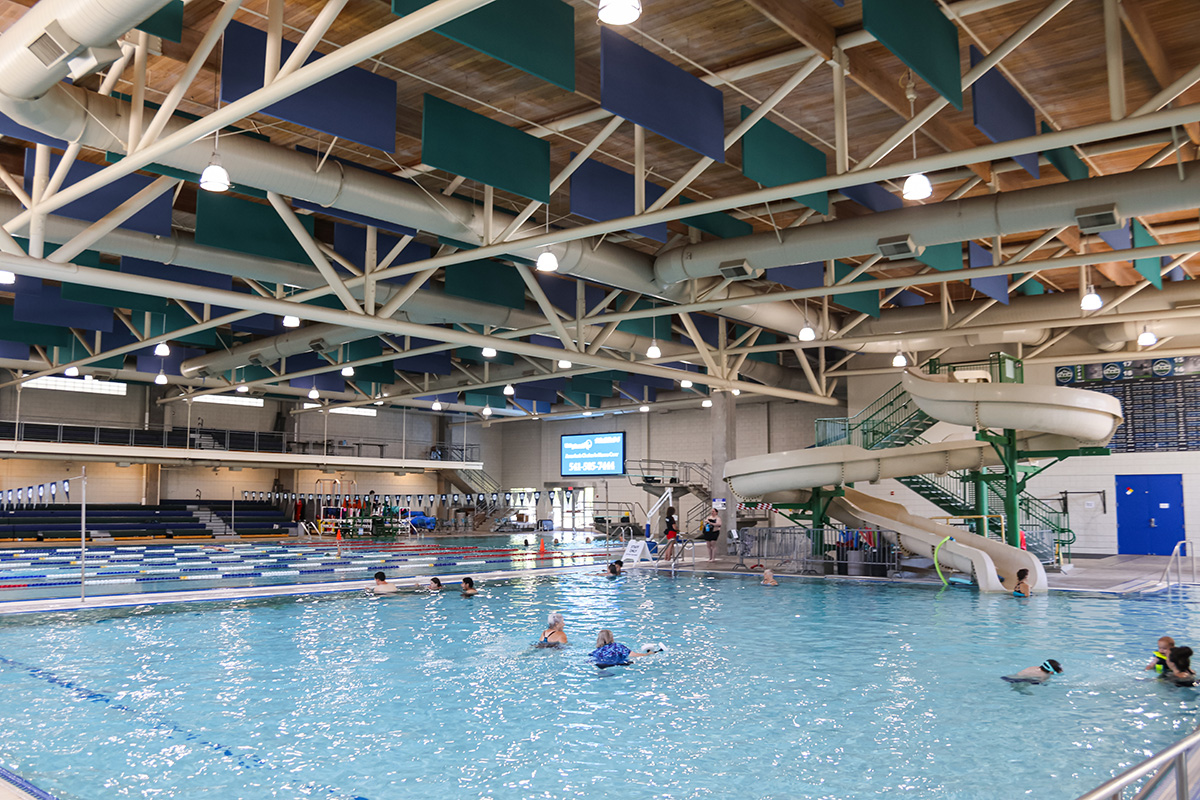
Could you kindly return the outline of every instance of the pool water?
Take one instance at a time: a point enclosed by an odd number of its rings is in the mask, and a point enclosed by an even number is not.
[[[371,579],[374,572],[383,569],[393,581],[408,582],[418,576],[548,568],[596,563],[603,566],[620,551],[620,544],[597,543],[582,535],[561,534],[557,544],[551,539],[544,539],[545,552],[539,552],[537,537],[428,537],[390,542],[367,540],[345,542],[340,549],[333,543],[294,542],[286,543],[224,543],[211,545],[99,546],[86,549],[86,592],[87,596]],[[75,596],[80,593],[80,549],[76,548],[21,548],[0,550],[0,602]]]
[[[390,798],[424,796],[487,798],[877,798],[1074,798],[1196,728],[1196,691],[1168,686],[1143,670],[1158,637],[1170,632],[1181,644],[1200,641],[1194,598],[1054,596],[1022,601],[961,590],[786,579],[769,589],[748,578],[631,574],[611,582],[590,568],[577,575],[524,577],[489,585],[476,598],[416,593],[381,599],[355,594],[12,617],[0,620],[0,763],[61,798],[213,796],[223,798]],[[601,626],[630,646],[662,641],[669,652],[635,660],[632,666],[599,671],[585,659]],[[1014,687],[999,678],[1049,657],[1062,661],[1066,673],[1041,686]],[[572,645],[559,651],[531,648],[551,611],[563,611]]]

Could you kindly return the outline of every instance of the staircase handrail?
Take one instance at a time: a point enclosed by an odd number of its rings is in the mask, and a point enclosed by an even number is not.
[[[626,474],[635,485],[647,477],[658,478],[664,484],[691,484],[711,486],[711,471],[708,464],[702,462],[676,461],[657,459],[634,459],[626,461]]]

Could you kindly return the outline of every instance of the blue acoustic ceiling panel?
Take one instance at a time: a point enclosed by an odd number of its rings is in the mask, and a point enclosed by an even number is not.
[[[1113,250],[1125,250],[1129,249],[1133,246],[1133,242],[1131,222],[1127,221],[1124,227],[1119,229],[1100,232],[1099,235],[1103,241],[1109,245]]]
[[[0,358],[19,360],[28,360],[30,353],[30,345],[26,343],[5,340],[0,342]]]
[[[530,400],[545,403],[555,403],[558,398],[558,392],[566,389],[566,379],[551,379],[521,383],[514,385],[515,397],[519,399]]]
[[[0,112],[0,135],[8,138],[22,140],[37,144],[41,144],[60,149],[65,149],[67,145],[65,141],[46,135],[18,123]]]
[[[925,304],[925,298],[915,292],[907,290],[903,290],[890,300],[891,303],[901,307],[910,307],[921,306]]]
[[[634,398],[640,402],[655,402],[657,394],[657,387],[653,387],[637,382],[629,380],[619,382],[620,389],[626,394]]]
[[[1037,134],[1035,111],[1016,88],[1007,81],[996,67],[986,73],[971,86],[974,125],[993,142],[999,142],[1032,137]],[[1034,178],[1040,178],[1039,152],[1014,157],[1014,161],[1021,166]],[[985,57],[973,44],[969,49],[972,68]]]
[[[843,195],[875,212],[895,210],[903,207],[902,199],[878,184],[871,183],[850,187],[845,187],[840,190]]]
[[[724,131],[724,101],[721,91],[609,29],[602,26],[600,33],[601,45],[601,104],[604,109],[721,163],[725,162]]]
[[[263,109],[263,113],[390,153],[395,151],[397,111],[397,89],[394,81],[357,66],[330,77]],[[262,88],[267,34],[248,25],[231,21],[224,34],[221,77],[221,101],[230,103]],[[286,61],[297,46],[285,39],[282,44],[282,63]],[[314,53],[306,60],[306,64],[320,58],[320,54]]]
[[[1167,273],[1166,277],[1167,281],[1176,282],[1189,279],[1182,266],[1176,266]],[[1173,260],[1171,257],[1162,257],[1161,265],[1164,269]]]
[[[573,316],[576,302],[576,280],[551,273],[540,273],[535,273],[536,279],[553,306]],[[603,300],[607,292],[598,286],[585,285],[584,302],[587,309],[591,310]]]
[[[1008,276],[995,276],[984,278],[972,278],[969,282],[971,287],[994,300],[1004,304],[1009,305]],[[993,266],[993,257],[991,252],[972,241],[968,245],[969,267],[974,268]]]
[[[117,179],[75,201],[62,206],[55,213],[66,217],[90,222],[94,222],[105,216],[118,206],[152,183],[154,179],[146,176],[132,174]],[[169,236],[171,232],[171,213],[173,194],[168,190],[123,223],[119,227],[157,236]],[[77,160],[70,166],[63,187],[68,187],[101,171],[104,166]],[[24,187],[27,193],[31,191],[34,172],[35,152],[26,149],[25,160]],[[50,175],[54,173],[60,161],[60,156],[52,155],[50,161]]]
[[[366,257],[366,228],[340,223],[334,223],[334,247],[336,251],[361,269],[365,268]],[[430,246],[413,241],[407,244],[390,266],[397,266],[426,260],[432,256],[432,250]],[[383,261],[400,240],[381,231],[376,237],[377,264]],[[402,285],[408,282],[412,276],[405,275],[386,279],[380,282]]]
[[[18,276],[12,290],[14,294],[13,317],[15,321],[78,328],[88,330],[108,332],[113,331],[114,317],[111,307],[72,300],[62,299],[60,287],[46,284],[40,279]]]
[[[825,265],[821,262],[809,262],[811,263],[767,269],[766,275],[768,279],[792,289],[807,289],[820,287],[825,285]]]
[[[570,178],[570,212],[597,222],[632,216],[634,212],[634,175],[589,159]],[[629,228],[630,232],[661,242],[666,242],[668,236],[667,223]],[[645,188],[647,207],[664,194],[665,189],[647,181]]]
[[[295,388],[301,388],[310,389],[316,387],[319,391],[338,392],[345,390],[345,381],[336,369],[332,371],[312,376],[289,379],[289,385]],[[315,352],[310,352],[286,357],[286,372],[293,373],[318,368],[326,368],[333,369],[331,364]]]

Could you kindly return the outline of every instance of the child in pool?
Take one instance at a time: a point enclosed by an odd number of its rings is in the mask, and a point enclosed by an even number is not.
[[[1053,659],[1048,659],[1040,665],[1024,669],[1012,676],[1003,676],[1003,679],[1011,683],[1043,683],[1050,677],[1056,674],[1062,674],[1063,670],[1061,664]]]
[[[772,570],[768,569],[763,571],[761,585],[768,586],[777,586],[778,582],[775,578]]]
[[[1157,649],[1153,652],[1154,660],[1144,668],[1147,671],[1155,671],[1160,674],[1164,673],[1167,666],[1167,660],[1171,650],[1175,647],[1175,643],[1172,637],[1166,636],[1161,636],[1157,642]]]

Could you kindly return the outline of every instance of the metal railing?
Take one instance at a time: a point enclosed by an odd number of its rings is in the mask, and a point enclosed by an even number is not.
[[[1189,775],[1189,759],[1195,755],[1200,744],[1200,728],[1179,741],[1129,769],[1120,775],[1081,796],[1076,800],[1122,800],[1126,789],[1144,779],[1149,778],[1148,782],[1140,788],[1132,800],[1173,797],[1177,800],[1188,800],[1192,795],[1192,782]],[[1173,793],[1166,793],[1163,781],[1169,776],[1173,779]]]
[[[1178,542],[1173,549],[1168,562],[1159,582],[1170,584],[1177,583],[1183,585],[1184,581],[1184,567],[1183,560],[1187,559],[1190,563],[1191,580],[1187,582],[1194,584],[1198,583],[1198,575],[1196,555],[1192,553],[1188,541],[1184,540]],[[1170,577],[1173,572],[1178,575],[1178,581],[1171,581]]]
[[[651,459],[638,459],[626,461],[626,473],[633,484],[654,483],[666,485],[698,485],[707,488],[711,485],[711,471],[709,465],[705,463]]]
[[[936,359],[930,359],[922,368],[929,374],[951,374],[962,371],[974,373],[987,373],[989,381],[995,383],[1023,383],[1023,362],[1007,353],[993,352],[986,361],[950,364],[945,364]]]
[[[328,437],[276,432],[236,430],[200,427],[186,428],[132,428],[35,422],[0,421],[0,440],[11,440],[50,443],[78,444],[272,453],[306,453],[368,457],[475,462],[479,461],[479,445],[416,440],[363,437]]]
[[[904,389],[902,384],[896,384],[879,398],[852,417],[818,419],[815,423],[815,443],[818,447],[849,444],[869,449],[877,449],[881,444],[885,445],[898,429],[909,427],[918,433],[932,425],[934,421],[918,409],[914,400]],[[899,443],[908,444],[907,440]]]
[[[745,528],[739,531],[737,546],[739,561],[735,568],[753,569],[762,566],[803,574],[872,577],[891,577],[899,571],[900,550],[893,544],[895,533],[890,540],[882,530],[874,529],[811,528],[794,526],[777,528],[765,527]],[[770,566],[765,561],[775,561]]]

